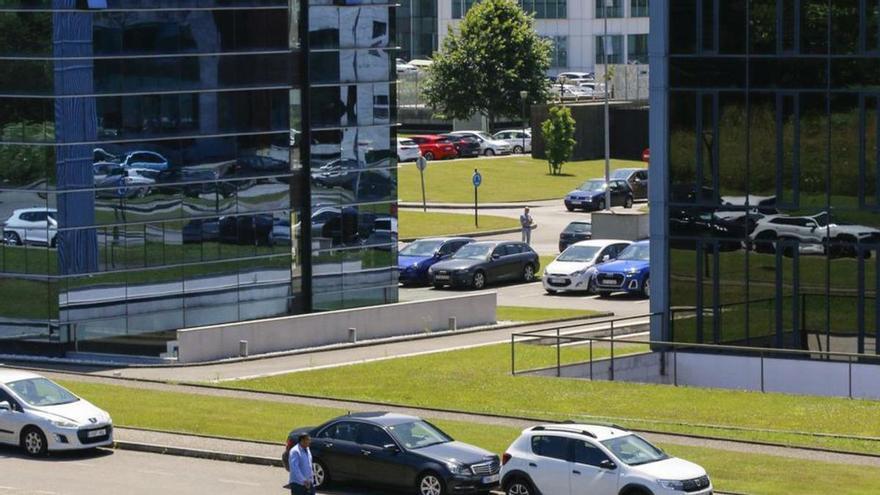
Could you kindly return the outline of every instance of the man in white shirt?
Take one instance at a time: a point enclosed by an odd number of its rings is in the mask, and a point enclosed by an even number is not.
[[[311,440],[309,434],[301,434],[298,438],[298,443],[290,450],[289,457],[289,485],[292,495],[311,495],[315,493],[314,480],[314,476],[312,468],[312,456],[309,448]]]

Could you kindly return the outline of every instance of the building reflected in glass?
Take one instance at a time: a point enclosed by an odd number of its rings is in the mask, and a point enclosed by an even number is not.
[[[878,70],[880,11],[867,3],[800,1],[755,0],[729,3],[684,1],[668,2],[655,24],[666,24],[655,40],[663,40],[669,54],[652,59],[668,78],[653,92],[652,109],[655,114],[652,150],[664,193],[653,200],[665,213],[664,222],[654,223],[655,259],[663,259],[666,290],[653,301],[653,309],[666,311],[671,318],[661,338],[677,341],[879,354],[880,310],[876,297],[880,282],[880,173]]]
[[[180,328],[294,314],[325,308],[313,294],[330,286],[340,294],[338,307],[396,300],[396,289],[390,291],[397,224],[381,220],[396,217],[396,173],[388,156],[393,102],[385,66],[374,66],[380,55],[348,66],[320,82],[352,83],[333,94],[370,101],[368,113],[355,99],[332,101],[329,87],[303,84],[306,67],[320,63],[320,53],[309,55],[297,3],[286,0],[112,0],[106,1],[46,0],[38,2],[4,2],[0,12],[0,221],[4,222],[0,261],[0,350],[60,355],[74,351],[159,356]],[[322,154],[321,126],[335,128],[320,119],[330,115],[340,136],[335,159],[358,159],[358,168],[341,171],[307,159],[310,146]],[[361,254],[338,254],[336,277],[303,277],[325,273],[314,264],[329,256],[318,250],[348,247]],[[343,214],[320,223],[321,206],[341,211],[342,204],[357,211],[361,228],[353,233]],[[346,297],[348,277],[382,297]],[[303,95],[312,90],[312,119],[303,119]],[[369,36],[389,28],[385,6],[386,23],[369,21]],[[354,13],[356,8],[336,5],[328,8]],[[376,213],[373,223],[367,222],[365,210]]]

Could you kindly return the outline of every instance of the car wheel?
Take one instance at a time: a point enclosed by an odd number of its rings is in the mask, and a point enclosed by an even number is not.
[[[433,286],[435,290],[440,290],[444,288],[445,286],[442,284],[434,283]]]
[[[19,246],[22,245],[21,239],[17,233],[15,232],[10,232],[6,234],[6,236],[7,242],[13,245]]]
[[[524,266],[523,271],[523,280],[526,282],[530,282],[534,281],[535,277],[535,270],[533,265],[529,263]]]
[[[327,487],[330,483],[331,478],[329,472],[323,462],[319,460],[313,460],[312,466],[315,484],[315,488],[323,488]]]
[[[505,490],[506,495],[533,495],[534,491],[530,483],[524,479],[518,478],[509,483]]]
[[[484,151],[484,155],[487,156],[494,156],[495,154],[494,150],[490,148]]]
[[[486,284],[486,278],[484,272],[479,271],[474,274],[472,282],[473,289],[480,290],[484,288]]]
[[[643,297],[650,298],[650,279],[646,278],[643,284],[642,293]]]
[[[568,205],[566,205],[566,209],[570,212],[574,211],[575,210],[574,206]]]
[[[445,488],[442,480],[439,476],[432,472],[431,472],[420,475],[418,482],[418,491],[419,495],[445,495]]]
[[[558,291],[551,289],[549,289],[545,288],[546,293],[552,295],[558,294],[557,293]]]
[[[599,298],[605,298],[609,297],[611,293],[607,291],[598,291],[596,292]]]
[[[42,431],[39,428],[31,426],[24,429],[21,435],[21,446],[27,455],[33,457],[43,457],[48,451],[48,447],[46,438]]]
[[[632,208],[633,204],[633,199],[631,196],[627,196],[624,203],[624,207],[628,209]]]
[[[522,154],[523,152],[523,148],[520,146],[514,146],[512,151],[513,151],[514,154]]]
[[[429,151],[429,152],[424,153],[423,158],[424,156],[425,160],[430,161],[435,159],[434,153]]]

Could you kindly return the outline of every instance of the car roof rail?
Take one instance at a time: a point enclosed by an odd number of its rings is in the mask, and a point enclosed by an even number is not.
[[[567,428],[563,426],[537,426],[533,427],[531,431],[552,431],[574,433],[578,433],[595,439],[597,438],[595,434],[586,430],[580,430],[573,428]]]

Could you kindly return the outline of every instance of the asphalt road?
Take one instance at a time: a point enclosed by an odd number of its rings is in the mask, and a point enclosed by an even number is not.
[[[287,472],[279,468],[125,451],[100,450],[92,452],[61,454],[38,460],[26,458],[15,449],[0,447],[0,494],[81,495],[176,495],[190,495],[200,493],[215,495],[260,495],[289,493],[282,488],[286,481]],[[322,492],[321,495],[380,495],[380,492],[342,487],[338,491]]]

